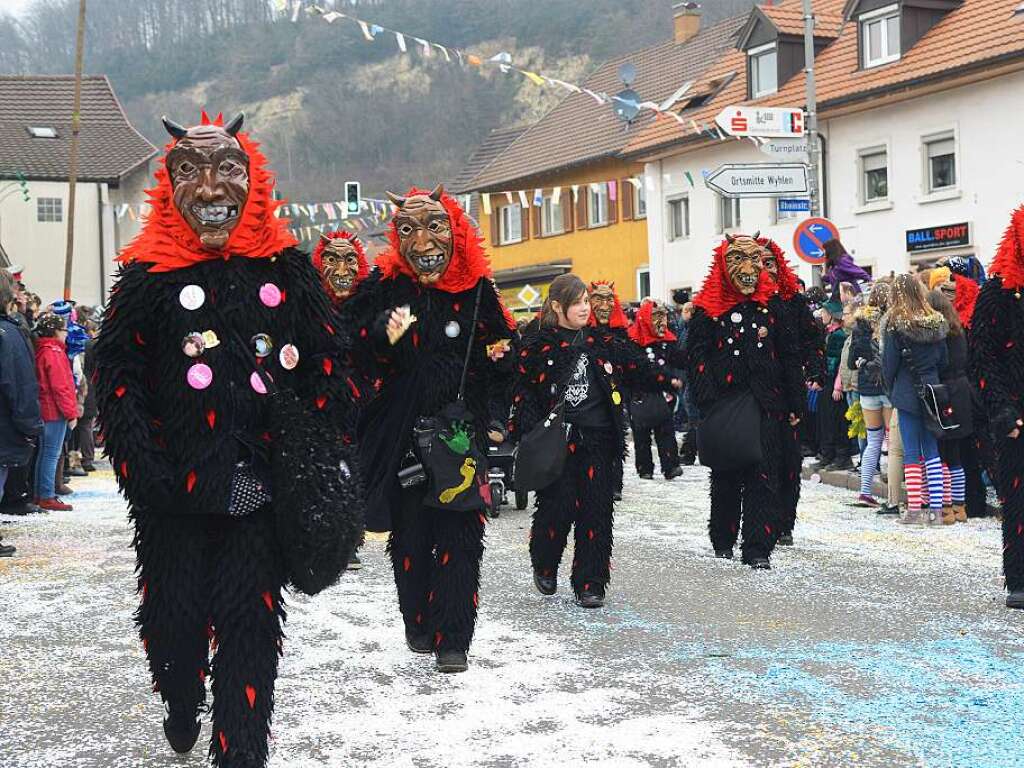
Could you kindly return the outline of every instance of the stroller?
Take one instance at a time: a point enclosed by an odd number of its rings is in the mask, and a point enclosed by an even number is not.
[[[506,440],[501,443],[488,442],[488,478],[490,485],[492,502],[488,513],[490,517],[495,518],[499,517],[501,507],[506,503],[509,491],[514,492],[515,509],[519,511],[526,509],[528,502],[528,491],[518,491],[513,488],[513,467],[515,446]]]

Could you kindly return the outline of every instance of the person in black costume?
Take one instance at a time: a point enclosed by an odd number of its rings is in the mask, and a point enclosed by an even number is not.
[[[754,238],[763,248],[762,266],[776,286],[783,310],[782,321],[789,336],[797,341],[798,356],[797,362],[807,389],[821,392],[825,377],[824,337],[802,290],[799,280],[786,259],[782,248],[772,240],[759,237],[756,232]],[[784,458],[781,464],[780,492],[781,516],[777,545],[792,546],[793,537],[802,482],[803,451],[799,424],[782,433]]]
[[[675,437],[673,410],[676,404],[676,395],[657,392],[638,393],[642,398],[653,397],[666,399],[668,403],[665,420],[653,427],[638,423],[639,406],[636,392],[631,400],[631,429],[633,437],[637,473],[643,479],[653,479],[654,466],[651,439],[652,431],[657,448],[661,470],[665,479],[671,480],[682,475],[678,447]],[[677,337],[668,327],[668,312],[664,305],[652,299],[644,299],[629,330],[629,339],[639,347],[651,365],[657,368],[664,376],[681,382],[684,377],[678,351]]]
[[[766,248],[751,236],[729,236],[716,248],[711,271],[694,302],[697,308],[688,331],[687,376],[703,419],[698,439],[704,451],[716,437],[726,441],[724,454],[741,441],[760,440],[761,463],[740,468],[723,465],[711,467],[711,495],[710,538],[717,557],[730,559],[742,525],[742,562],[756,569],[768,569],[780,527],[782,513],[781,480],[786,453],[782,450],[783,435],[798,424],[803,406],[803,369],[797,344],[783,321],[785,311],[768,274],[761,269]],[[761,415],[756,423],[738,425],[746,434],[716,435],[713,426],[713,408],[733,409],[736,397],[751,394]]]
[[[540,329],[518,354],[510,432],[521,439],[549,414],[564,396],[566,424],[572,425],[568,437],[566,462],[561,478],[538,492],[531,530],[530,549],[535,585],[542,595],[553,595],[557,589],[557,571],[571,530],[575,525],[575,555],[572,565],[571,585],[579,605],[587,609],[603,606],[610,574],[616,465],[621,466],[625,455],[624,387],[671,390],[673,383],[651,367],[633,344],[588,325],[591,308],[586,286],[577,276],[568,274],[557,277],[550,285]]]
[[[477,616],[487,494],[486,469],[478,467],[461,491],[480,494],[473,511],[446,510],[427,503],[423,484],[400,484],[399,473],[420,461],[413,449],[413,431],[420,419],[434,417],[457,398],[468,341],[473,338],[465,387],[465,402],[475,421],[472,439],[481,444],[490,422],[505,415],[488,411],[502,399],[491,397],[512,365],[508,351],[514,323],[502,304],[476,230],[458,203],[439,186],[432,192],[413,189],[406,197],[390,196],[397,209],[389,231],[391,249],[377,258],[377,268],[342,308],[343,325],[353,330],[355,362],[371,361],[381,373],[382,385],[378,395],[361,410],[358,441],[367,483],[367,530],[391,532],[389,548],[408,647],[416,653],[435,654],[439,672],[464,672]],[[475,327],[472,320],[479,295],[479,309]]]
[[[994,437],[997,462],[998,487],[1002,497],[1003,568],[1008,592],[1005,605],[1012,608],[1024,609],[1024,437],[1024,400],[1020,383],[1024,378],[1024,241],[1024,207],[1019,207],[1014,213],[989,271],[989,278],[982,287],[973,312],[971,331],[974,374],[987,412],[989,424]]]
[[[623,310],[613,282],[602,280],[590,282],[588,289],[591,306],[591,312],[588,324],[602,332],[608,338],[628,339],[628,331],[630,323]],[[624,483],[623,476],[623,463],[614,464],[615,484],[614,501],[621,501]]]
[[[342,467],[326,438],[331,411],[350,404],[336,359],[342,349],[331,329],[329,306],[308,256],[294,249],[285,221],[274,217],[273,179],[256,144],[241,131],[242,114],[226,125],[203,114],[203,124],[188,129],[164,119],[172,138],[150,194],[153,210],[139,235],[120,256],[121,266],[95,347],[95,387],[106,452],[131,509],[140,601],[136,621],[156,690],[166,705],[165,734],[175,752],[190,752],[198,737],[208,675],[212,677],[213,727],[209,755],[218,768],[261,768],[265,765],[285,612],[282,591],[288,581],[310,593],[338,579],[361,530],[362,510],[357,484],[342,483],[342,473],[352,478],[356,466]],[[337,538],[313,542],[321,550],[320,570],[299,570],[292,545],[305,522],[314,518],[336,524]],[[281,428],[272,416],[287,401],[292,427]]]

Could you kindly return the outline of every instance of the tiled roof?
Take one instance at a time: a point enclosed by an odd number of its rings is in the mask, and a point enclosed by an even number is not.
[[[0,179],[20,172],[30,179],[59,180],[67,178],[70,154],[74,80],[73,76],[0,76]],[[82,83],[79,165],[78,179],[89,182],[114,182],[155,155],[158,151],[129,124],[106,76],[85,76]],[[59,136],[54,139],[32,137],[28,130],[30,126],[54,128]]]
[[[633,136],[651,121],[649,112],[643,114],[628,132],[609,104],[599,105],[590,95],[571,93],[539,121],[529,128],[472,181],[471,188],[476,191],[501,191],[514,182],[619,153]],[[617,72],[624,62],[635,64],[637,76],[633,87],[644,101],[661,102],[671,96],[687,81],[697,79],[705,68],[734,43],[733,37],[747,19],[745,15],[720,22],[702,31],[688,43],[678,44],[671,40],[607,61],[592,74],[583,85],[590,90],[615,94],[624,88]]]
[[[499,128],[493,130],[479,147],[475,150],[457,176],[450,182],[446,186],[447,191],[456,194],[464,193],[472,190],[471,181],[489,166],[498,155],[502,152],[525,131],[526,127],[515,128]]]
[[[868,69],[859,67],[858,28],[855,21],[844,23],[836,40],[817,55],[815,66],[819,115],[827,119],[829,109],[849,101],[866,99],[898,89],[910,87],[918,81],[953,76],[966,69],[996,63],[1008,58],[1024,58],[1024,19],[1013,11],[1021,0],[964,0],[963,5],[949,12],[896,62]],[[803,76],[794,76],[775,94],[753,101],[747,99],[746,65],[743,51],[730,50],[704,76],[705,81],[733,70],[739,74],[730,85],[701,107],[681,114],[697,123],[713,124],[715,116],[726,106],[741,103],[755,103],[761,106],[801,106],[805,104],[805,85]],[[625,152],[638,157],[652,150],[689,142],[696,144],[706,141],[667,117],[659,120],[634,136]],[[842,14],[845,0],[814,0],[815,14],[829,18]],[[787,0],[783,5],[774,7],[773,12],[800,7],[800,0]]]
[[[789,2],[782,5],[775,5],[759,7],[760,12],[771,21],[780,34],[802,36],[804,32],[804,25],[802,4],[798,2]],[[826,12],[815,13],[815,36],[823,38],[834,38],[838,35],[843,22],[842,13]]]

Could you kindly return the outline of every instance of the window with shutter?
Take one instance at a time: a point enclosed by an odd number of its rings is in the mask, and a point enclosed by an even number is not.
[[[574,231],[574,223],[573,206],[571,203],[571,190],[563,190],[560,202],[563,216],[563,228],[566,233]]]
[[[494,207],[490,216],[491,246],[500,246],[501,244],[500,217],[502,208]]]
[[[531,233],[532,207],[525,209],[520,208],[522,225],[522,241],[526,241],[530,239]]]
[[[622,217],[623,221],[628,221],[634,219],[634,193],[634,188],[629,179],[623,179],[619,181],[619,192],[622,199]]]
[[[589,187],[580,187],[578,191],[578,197],[576,203],[576,225],[578,229],[584,229],[590,226],[588,214],[588,207]]]

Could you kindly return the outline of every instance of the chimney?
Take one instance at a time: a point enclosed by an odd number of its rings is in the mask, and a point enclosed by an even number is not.
[[[681,44],[689,41],[699,33],[702,13],[700,4],[696,2],[679,2],[672,6],[674,21],[674,43]]]

